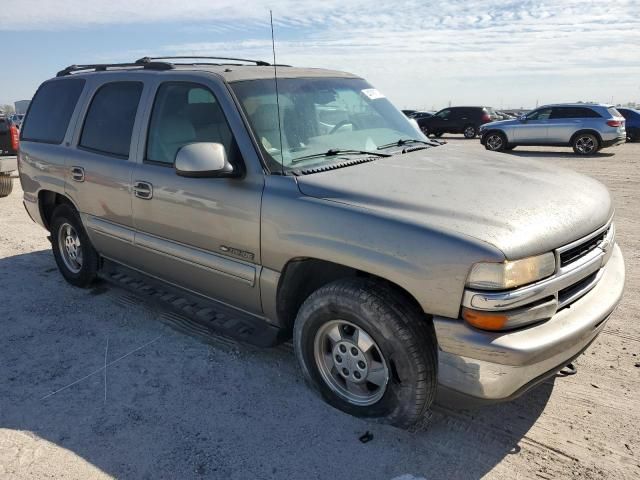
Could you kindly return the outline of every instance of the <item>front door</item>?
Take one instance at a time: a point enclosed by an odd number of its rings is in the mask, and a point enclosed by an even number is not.
[[[180,286],[214,299],[237,306],[251,313],[260,314],[260,301],[258,284],[260,244],[260,208],[264,179],[263,173],[245,171],[239,148],[219,100],[221,96],[228,95],[221,82],[173,81],[159,82],[149,117],[146,139],[142,138],[139,160],[133,175],[133,214],[136,233],[137,266],[148,273]],[[174,168],[175,155],[182,146],[197,142],[222,143],[235,170],[245,173],[239,178],[198,178],[178,176]]]
[[[552,109],[550,108],[543,108],[536,110],[527,115],[525,120],[521,120],[518,124],[514,126],[513,133],[514,143],[521,143],[525,144],[530,143],[544,143],[547,141],[548,131],[548,122]]]
[[[65,159],[66,174],[65,191],[79,208],[83,223],[96,249],[105,257],[127,262],[133,252],[134,233],[131,204],[131,177],[134,165],[133,159],[136,141],[132,143],[133,134],[144,85],[142,81],[106,81],[93,78],[85,90],[85,107],[80,116],[79,127],[75,133],[73,141],[75,148],[69,149]]]

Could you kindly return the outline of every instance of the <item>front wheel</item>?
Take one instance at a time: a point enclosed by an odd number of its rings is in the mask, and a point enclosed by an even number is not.
[[[503,133],[497,132],[492,132],[487,134],[484,140],[485,147],[487,150],[499,152],[504,151],[507,147],[507,142],[505,137]]]
[[[573,141],[572,146],[575,153],[579,155],[586,156],[594,154],[598,151],[599,147],[599,142],[596,136],[592,134],[588,133],[584,133],[576,136]]]
[[[51,238],[54,257],[58,267],[64,278],[71,284],[78,287],[88,287],[96,279],[98,267],[99,258],[88,237],[82,225],[79,215],[71,206],[64,204],[57,207],[53,213],[51,225]]]
[[[433,402],[437,384],[437,346],[432,324],[412,303],[385,283],[358,278],[337,281],[320,288],[305,301],[299,311],[294,327],[294,348],[306,380],[332,406],[355,416],[376,418],[400,427],[406,427],[418,421]]]

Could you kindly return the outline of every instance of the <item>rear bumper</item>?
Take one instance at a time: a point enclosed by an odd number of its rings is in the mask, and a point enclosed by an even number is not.
[[[622,144],[626,142],[626,137],[627,139],[626,131],[625,134],[622,136],[615,137],[614,139],[603,140],[602,143],[602,148],[605,148]]]
[[[472,328],[461,320],[435,317],[434,322],[440,348],[439,357],[439,370],[440,398],[455,398],[466,405],[477,403],[490,403],[512,399],[559,370],[588,347],[602,330],[607,320],[622,297],[625,278],[624,261],[619,247],[615,245],[611,258],[603,268],[602,277],[596,286],[587,294],[543,323],[511,332],[487,332]]]

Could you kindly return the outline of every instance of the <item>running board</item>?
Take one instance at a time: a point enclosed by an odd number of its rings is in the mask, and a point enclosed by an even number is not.
[[[279,344],[286,340],[283,330],[269,323],[264,319],[247,314],[215,301],[184,290],[104,258],[102,267],[98,273],[99,277],[132,293],[149,307],[156,310],[159,305],[173,313],[161,312],[162,319],[176,319],[167,323],[183,332],[200,338],[210,336],[210,340],[219,341],[221,336],[240,342],[260,347],[271,347]]]

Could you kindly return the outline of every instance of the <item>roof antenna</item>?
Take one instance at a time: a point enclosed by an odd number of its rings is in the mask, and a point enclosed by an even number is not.
[[[282,130],[280,111],[279,100],[278,84],[277,77],[277,67],[274,36],[273,19],[272,10],[270,10],[270,20],[271,32],[272,46],[273,58],[274,78],[276,98],[277,114],[278,125],[280,145],[281,162],[281,174],[284,175],[284,148]]]

